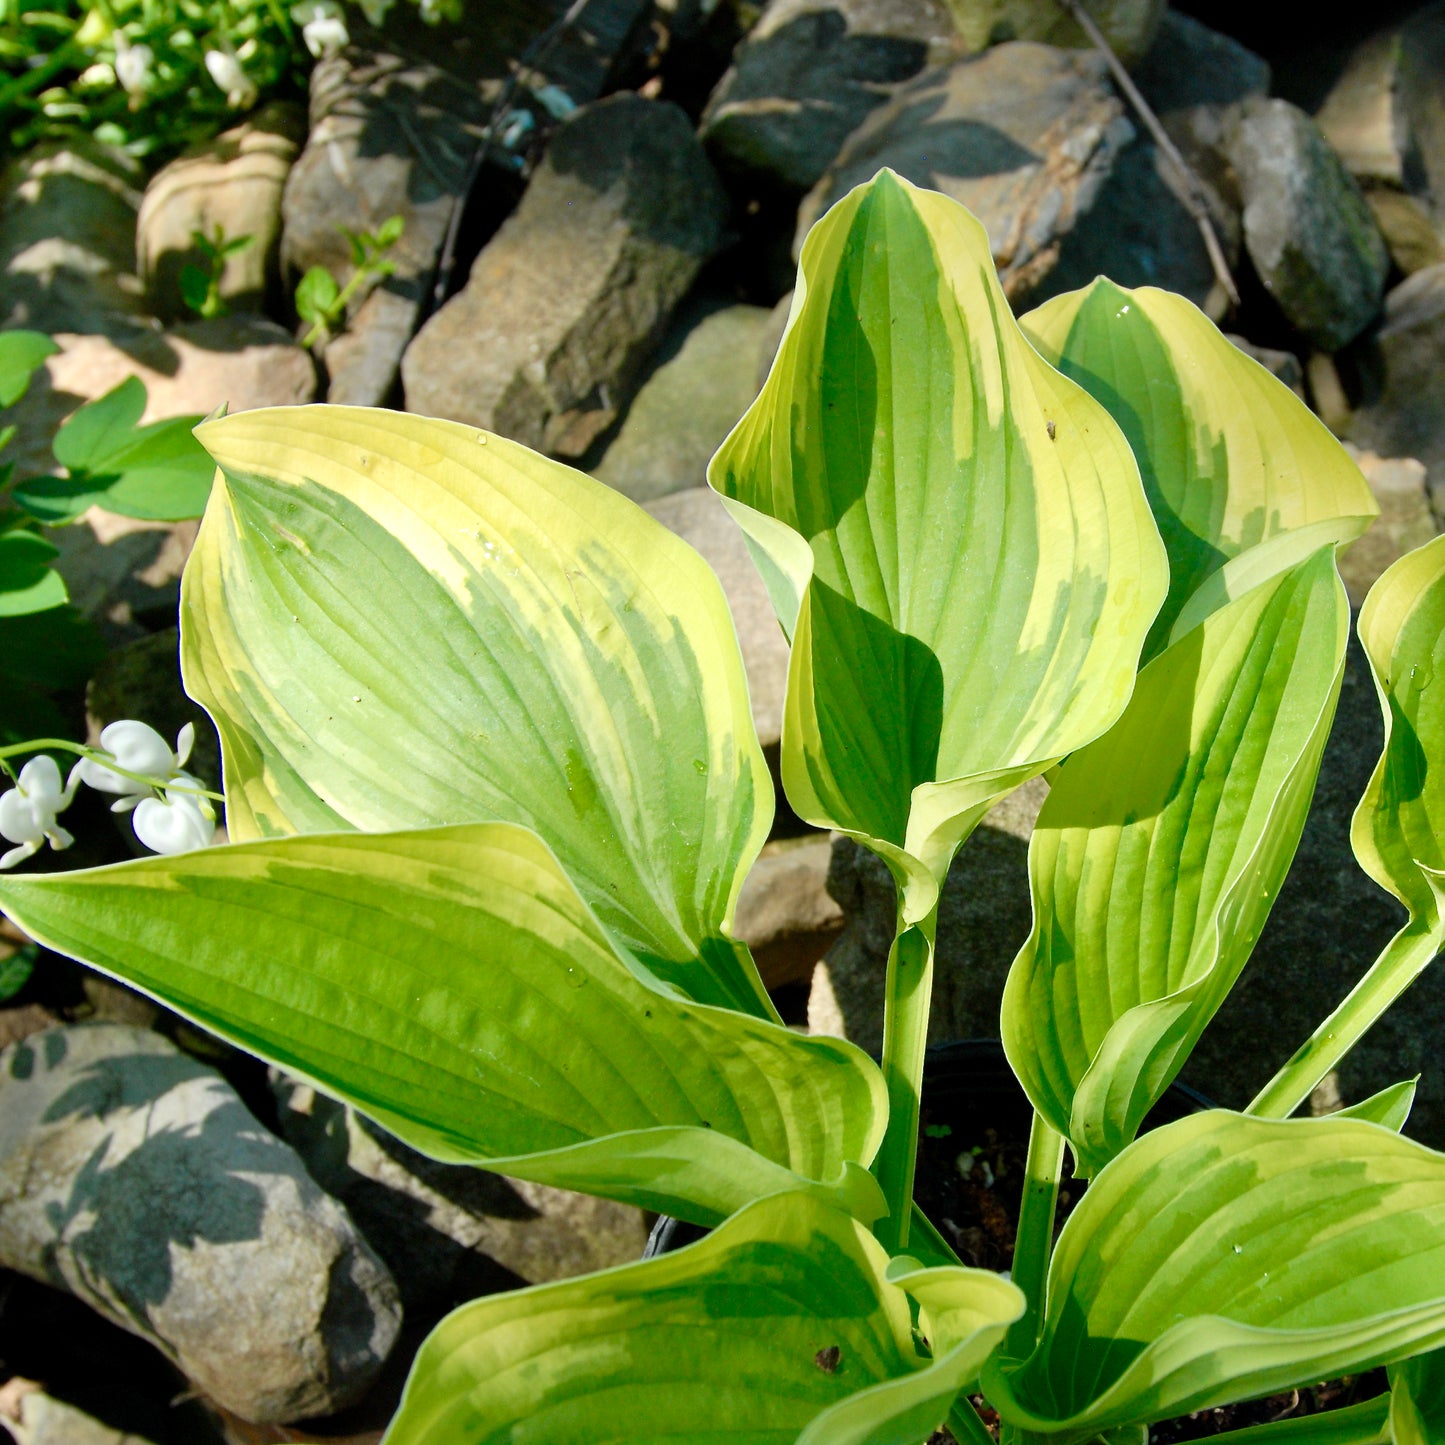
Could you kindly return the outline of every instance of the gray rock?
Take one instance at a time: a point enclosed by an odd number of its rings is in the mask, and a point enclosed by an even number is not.
[[[756,356],[772,313],[763,307],[708,302],[683,308],[653,359],[618,433],[592,474],[639,503],[705,484],[707,462],[758,393]]]
[[[1363,653],[1352,636],[1339,706],[1299,851],[1251,961],[1185,1067],[1183,1079],[1227,1107],[1242,1108],[1343,997],[1401,924],[1404,912],[1358,868],[1349,846],[1350,820],[1383,745],[1380,711]],[[945,885],[940,913],[930,1038],[999,1036],[998,1015],[1004,977],[1031,923],[1025,841],[1046,790],[1036,782],[991,813],[960,854]],[[845,910],[845,931],[815,972],[808,1018],[813,1031],[846,1035],[868,1048],[881,1044],[883,983],[895,907],[892,881],[883,865],[851,841],[838,841],[830,887]],[[1437,1148],[1445,1146],[1445,1075],[1438,1066],[1438,1042],[1445,1027],[1445,971],[1426,973],[1341,1065],[1319,1096],[1352,1103],[1391,1083],[1422,1073],[1409,1133]]]
[[[477,425],[554,454],[578,457],[612,421],[648,353],[705,260],[721,245],[727,200],[681,109],[628,93],[582,108],[559,127],[519,207],[478,257],[465,288],[430,319],[407,350],[402,367],[407,409]]]
[[[617,1203],[428,1159],[339,1103],[273,1070],[272,1090],[278,1104],[281,1131],[322,1189],[342,1204],[397,1280],[410,1325],[422,1324],[479,1295],[555,1280],[638,1260],[648,1235],[642,1211]]]
[[[1222,107],[1268,93],[1272,73],[1266,61],[1235,40],[1178,11],[1168,10],[1163,16],[1153,43],[1133,71],[1133,81],[1168,129],[1169,117],[1201,106]]]
[[[808,228],[835,201],[886,165],[918,185],[936,189],[966,205],[984,224],[1006,293],[1015,296],[1036,288],[1058,263],[1061,239],[1090,211],[1121,149],[1134,133],[1107,81],[1102,57],[1025,42],[1001,45],[979,56],[932,69],[903,87],[859,128],[801,207],[794,249],[798,251]]]
[[[1229,152],[1239,176],[1244,201],[1244,241],[1260,278],[1289,321],[1315,344],[1327,351],[1335,351],[1358,335],[1378,311],[1389,262],[1386,247],[1360,190],[1308,116],[1283,100],[1246,101],[1227,138]]]
[[[275,307],[280,300],[279,263],[282,189],[305,132],[304,116],[295,104],[275,101],[241,124],[198,146],[161,169],[146,188],[137,217],[136,252],[151,312],[167,320],[184,320],[192,314],[182,299],[179,276],[187,262],[210,269],[192,238],[195,231],[213,239],[218,229],[227,241],[250,235],[250,244],[227,259],[220,279],[220,296],[237,309],[259,311]]]
[[[319,1191],[293,1152],[257,1124],[224,1080],[155,1034],[118,1025],[96,1024],[55,1028],[7,1048],[0,1057],[0,1254],[5,1265],[76,1294],[112,1321],[154,1343],[211,1396],[248,1419],[279,1422],[329,1412],[358,1398],[375,1378],[401,1326],[395,1284],[339,1205]]]
[[[1368,531],[1345,552],[1339,563],[1353,606],[1361,606],[1370,588],[1387,567],[1406,553],[1430,541],[1439,531],[1432,517],[1426,467],[1413,458],[1385,458],[1346,444],[1366,479],[1380,507],[1380,514]]]
[[[1393,289],[1386,298],[1383,324],[1366,357],[1370,378],[1370,388],[1350,427],[1350,440],[1383,456],[1415,457],[1427,467],[1433,491],[1445,483],[1445,372],[1440,363],[1445,351],[1445,266],[1445,261],[1418,272]]]
[[[0,327],[24,326],[47,331],[100,331],[126,325],[141,311],[140,283],[135,275],[135,225],[144,175],[139,163],[117,148],[81,137],[64,143],[48,142],[13,160],[0,177]]]
[[[720,169],[767,187],[800,193],[815,184],[865,117],[886,98],[889,88],[953,53],[956,42],[953,23],[942,0],[771,0],[707,104],[699,132]]]
[[[1092,43],[1083,29],[1053,0],[948,0],[964,45],[971,51],[1014,40],[1027,40],[1069,48],[1088,48]],[[1096,23],[1113,50],[1129,66],[1148,52],[1166,11],[1166,0],[1084,0],[1083,7]]]
[[[316,65],[311,76],[311,135],[288,180],[284,200],[283,264],[292,285],[310,266],[323,265],[344,284],[355,269],[343,229],[373,231],[393,214],[403,216],[404,233],[388,254],[397,267],[389,277],[357,294],[349,308],[348,330],[325,350],[332,404],[378,405],[388,401],[395,387],[402,354],[424,316],[441,249],[483,128],[516,57],[568,9],[562,0],[498,0],[488,5],[486,25],[425,26],[409,11],[389,15],[384,36],[357,27],[358,44]],[[644,0],[594,0],[554,42],[534,70],[537,85],[555,85],[579,105],[600,95],[621,52],[647,9]],[[474,194],[509,193],[513,182],[499,157],[494,158],[475,179]]]
[[[736,627],[746,670],[754,723],[764,750],[775,758],[780,740],[783,701],[786,685],[789,651],[766,590],[748,552],[740,530],[727,513],[720,498],[708,488],[700,487],[648,502],[645,510],[698,551],[719,577]]]
[[[827,888],[832,848],[826,836],[806,835],[799,839],[778,840],[767,845],[745,880],[739,897],[734,924],[734,934],[749,946],[766,987],[771,990],[787,984],[808,981],[818,961],[840,933],[843,923],[842,910]]]
[[[1402,27],[1399,51],[1399,75],[1397,85],[1407,138],[1404,160],[1404,189],[1428,198],[1436,226],[1445,226],[1445,87],[1440,79],[1445,73],[1445,3],[1437,0],[1412,14]]]

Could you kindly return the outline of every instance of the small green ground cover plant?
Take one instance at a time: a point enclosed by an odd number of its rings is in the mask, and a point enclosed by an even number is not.
[[[135,519],[176,521],[202,515],[215,469],[192,433],[198,417],[183,417],[142,425],[148,395],[141,379],[132,376],[102,397],[81,406],[54,436],[55,473],[17,478],[12,461],[0,463],[0,746],[64,728],[64,721],[51,699],[52,692],[83,686],[104,652],[94,627],[71,606],[65,582],[53,565],[60,551],[42,529],[74,522],[93,504]],[[28,389],[32,376],[58,348],[46,334],[23,330],[0,332],[0,410],[16,404]],[[12,425],[0,428],[0,450],[9,445],[17,429]]]
[[[1392,1391],[1347,1411],[1243,1431],[1242,1442],[1440,1440],[1445,1320],[1445,1157],[1402,1137],[1409,1080],[1337,1117],[1287,1117],[1441,945],[1443,538],[1389,568],[1359,619],[1389,734],[1352,832],[1361,865],[1409,909],[1409,921],[1357,989],[1244,1112],[1211,1110],[1138,1137],[1138,1129],[1244,967],[1297,845],[1340,686],[1350,614],[1335,559],[1377,511],[1358,469],[1299,401],[1178,296],[1097,282],[1015,322],[999,289],[983,229],[955,203],[884,173],[839,202],[809,234],[787,331],[765,388],[713,461],[709,478],[744,531],[791,646],[781,775],[798,814],[861,840],[891,868],[898,896],[881,1067],[849,1043],[785,1029],[730,926],[740,887],[768,832],[774,802],[720,585],[695,553],[620,495],[496,435],[409,415],[335,407],[249,412],[198,429],[220,470],[183,592],[183,675],[219,727],[231,845],[88,871],[0,879],[0,906],[33,937],[149,992],[191,1019],[338,1096],[430,1155],[627,1201],[714,1227],[704,1241],[661,1259],[471,1302],[444,1320],[417,1356],[388,1445],[663,1440],[917,1445],[944,1419],[963,1441],[990,1439],[967,1396],[981,1390],[1011,1443],[1141,1442],[1151,1422],[1384,1362]],[[1001,1018],[1007,1053],[1036,1110],[1013,1279],[961,1266],[910,1201],[939,888],[956,851],[999,797],[1042,772],[1052,785],[1028,854],[1035,928],[1013,965]],[[1053,1246],[1055,1201],[1066,1150],[1091,1185]]]

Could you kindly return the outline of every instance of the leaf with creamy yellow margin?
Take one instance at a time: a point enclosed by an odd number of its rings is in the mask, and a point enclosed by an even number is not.
[[[958,1268],[921,1271],[892,1283],[888,1256],[849,1215],[805,1195],[778,1195],[751,1205],[697,1244],[662,1257],[588,1276],[478,1300],[450,1314],[422,1346],[385,1441],[387,1445],[496,1445],[509,1441],[627,1442],[631,1445],[915,1445],[945,1414],[953,1395],[1023,1307],[1019,1290],[988,1272]],[[918,1353],[911,1328],[909,1290],[915,1290],[936,1332],[932,1361]]]
[[[1310,553],[1326,542],[1347,543],[1362,534],[1379,508],[1359,469],[1321,422],[1291,390],[1227,339],[1198,308],[1182,296],[1147,286],[1132,291],[1100,277],[1086,288],[1054,298],[1020,319],[1024,332],[1046,358],[1106,406],[1129,440],[1170,559],[1169,595],[1151,631],[1146,657],[1162,650],[1181,609],[1226,562],[1283,533],[1319,527],[1306,548]],[[1300,559],[1281,554],[1277,567]]]
[[[618,493],[509,441],[457,424],[380,410],[328,406],[253,411],[206,423],[196,433],[222,469],[183,582],[182,657],[186,687],[214,716],[222,741],[229,831],[238,840],[349,828],[373,831],[492,819],[521,823],[544,837],[599,918],[644,966],[697,999],[774,1017],[746,949],[729,936],[738,890],[771,825],[772,789],[753,727],[737,638],[718,580],[694,551]]]
[[[883,1210],[867,1169],[883,1132],[887,1109],[881,1075],[865,1054],[843,1040],[802,1037],[775,1023],[689,1001],[670,988],[644,982],[622,958],[542,841],[516,824],[492,823],[380,834],[309,834],[50,875],[0,875],[0,907],[39,941],[141,989],[213,1032],[339,1096],[432,1157],[473,1163],[714,1223],[759,1195],[806,1186],[875,1218]]]
[[[1106,729],[1128,701],[1141,645],[1168,585],[1165,560],[1128,446],[1102,406],[1042,361],[1018,329],[999,288],[984,230],[960,205],[885,171],[834,206],[806,238],[790,321],[767,384],[711,463],[709,478],[743,528],[793,646],[782,745],[783,780],[791,803],[809,821],[850,833],[881,855],[901,883],[904,922],[926,918],[954,852],[996,798]]]
[[[1037,1350],[1023,1363],[995,1356],[984,1370],[983,1389],[1007,1425],[1071,1445],[1113,1428],[1135,1426],[1388,1363],[1445,1344],[1445,1156],[1372,1123],[1332,1118],[1269,1121],[1214,1109],[1145,1134],[1100,1173],[1064,1226],[1050,1267],[1045,1324]]]

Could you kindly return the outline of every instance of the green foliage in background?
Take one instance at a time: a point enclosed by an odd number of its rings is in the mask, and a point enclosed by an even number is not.
[[[41,527],[75,522],[92,504],[134,518],[171,521],[197,517],[204,509],[215,468],[192,433],[197,417],[182,417],[141,426],[147,393],[141,380],[133,376],[102,397],[82,406],[60,428],[52,444],[58,468],[52,475],[16,478],[12,461],[0,464],[0,746],[66,727],[49,698],[54,692],[83,685],[100,659],[102,646],[93,626],[71,606],[64,580],[53,565],[60,552]],[[0,334],[0,408],[11,406],[25,394],[34,373],[57,348],[47,335],[14,329]],[[0,429],[0,449],[14,439],[15,426]]]
[[[781,774],[794,810],[875,850],[898,884],[881,1068],[850,1044],[784,1028],[732,923],[740,888],[770,829],[773,799],[721,586],[695,552],[619,494],[505,439],[450,422],[343,406],[259,411],[204,424],[198,436],[221,470],[183,586],[183,675],[221,733],[230,845],[88,871],[0,879],[0,906],[36,939],[145,990],[200,1024],[345,1100],[429,1154],[647,1206],[716,1227],[699,1245],[642,1264],[475,1301],[444,1320],[417,1357],[388,1445],[594,1440],[920,1445],[942,1421],[972,1445],[991,1439],[966,1396],[981,1389],[1008,1445],[1142,1441],[1151,1422],[1381,1364],[1393,1365],[1391,1394],[1350,1410],[1251,1429],[1249,1444],[1415,1445],[1439,1438],[1445,1334],[1445,1156],[1403,1138],[1411,1080],[1332,1118],[1287,1117],[1445,942],[1441,905],[1445,537],[1394,564],[1371,592],[1359,624],[1388,725],[1385,750],[1353,825],[1360,864],[1410,910],[1402,933],[1245,1112],[1210,1110],[1139,1137],[1140,1126],[1240,974],[1293,857],[1337,701],[1349,615],[1335,560],[1377,511],[1361,475],[1306,407],[1179,297],[1097,283],[1015,322],[996,280],[986,234],[958,205],[884,173],[837,204],[807,237],[789,323],[766,387],[714,459],[709,478],[744,531],[791,646]],[[912,1180],[939,891],[953,857],[994,801],[1041,773],[1051,786],[1028,856],[1035,925],[1012,967],[1001,1017],[1007,1053],[1035,1109],[1012,1280],[961,1266],[912,1206]],[[1091,1186],[1055,1241],[1054,1206],[1066,1150]]]

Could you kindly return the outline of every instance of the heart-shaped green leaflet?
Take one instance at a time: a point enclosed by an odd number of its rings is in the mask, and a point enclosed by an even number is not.
[[[622,959],[543,843],[519,826],[498,823],[385,834],[304,835],[52,875],[0,876],[0,906],[36,939],[143,989],[205,1027],[354,1105],[409,1143],[431,1154],[714,1222],[757,1196],[808,1181],[869,1211],[876,1193],[861,1172],[878,1146],[885,1120],[883,1081],[867,1056],[842,1040],[811,1039],[734,1011],[699,1005],[644,980]]]
[[[737,638],[717,579],[698,555],[617,492],[505,440],[458,424],[378,410],[319,406],[250,412],[208,423],[197,432],[223,470],[183,582],[183,668],[187,687],[215,717],[223,745],[229,829],[238,840],[349,827],[378,830],[490,819],[518,822],[542,835],[605,925],[652,970],[698,999],[774,1017],[746,949],[728,936],[740,883],[769,830],[773,795],[751,718]]]
[[[849,1215],[804,1195],[780,1195],[751,1206],[694,1246],[655,1260],[573,1280],[478,1300],[454,1312],[433,1332],[419,1354],[385,1445],[489,1445],[493,1442],[626,1441],[631,1445],[813,1445],[912,1445],[942,1420],[957,1385],[937,1378],[977,1367],[1022,1305],[1018,1290],[984,1271],[956,1269],[921,1272],[944,1325],[931,1364],[915,1348],[905,1290],[885,1279],[887,1255]],[[922,1430],[913,1426],[912,1404],[881,1383],[930,1386],[939,1398],[924,1408]],[[860,1430],[854,1414],[862,1392],[868,1419]]]
[[[1070,1445],[1106,1429],[1153,1421],[1398,1359],[1445,1343],[1445,1157],[1371,1123],[1333,1119],[1267,1121],[1212,1110],[1145,1135],[1100,1173],[1065,1226],[1050,1268],[1046,1325],[1038,1348],[1022,1366],[994,1359],[984,1373],[984,1389],[1007,1422]]]
[[[1323,425],[1291,390],[1235,346],[1186,298],[1150,287],[1128,290],[1100,277],[1088,287],[1053,299],[1021,318],[1021,327],[1044,356],[1106,406],[1129,440],[1169,556],[1170,590],[1152,630],[1145,656],[1162,650],[1186,601],[1226,562],[1280,534],[1324,525],[1307,549],[1357,538],[1378,513],[1378,505],[1358,468]]]
[[[835,205],[807,236],[790,321],[767,384],[709,467],[709,479],[744,528],[793,647],[783,734],[783,778],[791,803],[807,820],[853,834],[883,857],[900,881],[904,921],[925,919],[955,850],[995,799],[1108,727],[1128,699],[1141,644],[1168,584],[1164,559],[1127,445],[1100,405],[1041,361],[1020,333],[999,288],[984,230],[961,206],[885,171]]]
[[[1072,1143],[1081,1174],[1091,1174],[1133,1139],[1144,1116],[1163,1093],[1244,966],[1285,876],[1302,830],[1340,685],[1350,615],[1331,546],[1218,610],[1142,669],[1130,706],[1113,729],[1061,765],[1037,824],[1028,852],[1035,927],[1009,972],[1001,1023],[1010,1060],[1039,1112]]]

